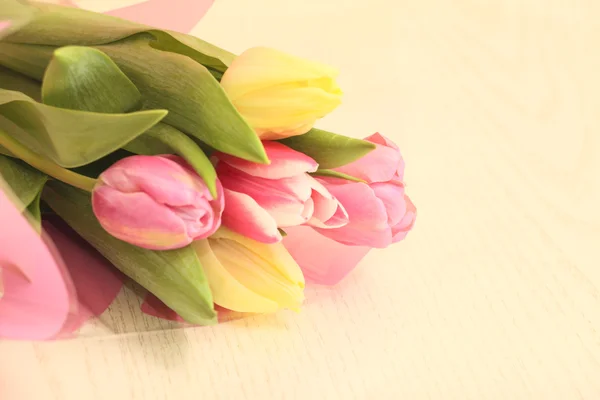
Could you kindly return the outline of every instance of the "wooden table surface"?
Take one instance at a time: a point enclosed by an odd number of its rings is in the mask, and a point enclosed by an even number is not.
[[[110,315],[102,317],[114,327],[91,326],[76,340],[40,344],[0,342],[0,384],[6,400],[295,399],[600,399],[600,51],[600,2],[591,0],[219,0],[194,33],[236,53],[258,44],[274,47],[340,67],[345,104],[319,126],[359,137],[378,131],[398,141],[406,161],[408,191],[419,211],[416,227],[402,244],[371,254],[344,282],[333,288],[312,287],[307,290],[308,302],[301,313],[285,312],[204,328],[157,330],[162,324],[139,315],[135,296],[123,297]]]

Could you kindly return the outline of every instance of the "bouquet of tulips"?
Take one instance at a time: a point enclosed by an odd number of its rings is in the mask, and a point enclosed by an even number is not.
[[[157,304],[176,318],[200,326],[218,322],[219,313],[271,313],[283,308],[299,310],[304,298],[305,277],[316,283],[335,284],[372,248],[383,248],[404,238],[415,222],[416,209],[405,193],[402,158],[396,145],[378,133],[361,140],[314,128],[315,123],[342,103],[334,68],[267,48],[252,48],[237,56],[194,37],[76,8],[14,0],[0,0],[0,284],[0,337],[50,338],[78,328],[84,319],[81,299],[95,290],[116,295],[119,290],[104,289],[122,278],[107,268],[115,268],[148,291],[145,311],[159,315]],[[70,241],[77,242],[81,251],[74,257]]]

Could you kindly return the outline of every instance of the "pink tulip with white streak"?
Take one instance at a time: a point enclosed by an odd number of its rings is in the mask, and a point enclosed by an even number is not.
[[[225,206],[222,222],[224,226],[245,236],[264,243],[275,243],[281,241],[282,236],[278,229],[306,224],[323,229],[340,228],[348,223],[348,215],[345,209],[326,188],[309,174],[317,170],[318,164],[311,158],[280,143],[267,141],[263,143],[268,157],[272,162],[267,165],[254,163],[224,154],[217,154],[217,174],[224,188]]]

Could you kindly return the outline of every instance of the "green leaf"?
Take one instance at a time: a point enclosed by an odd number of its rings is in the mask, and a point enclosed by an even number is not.
[[[119,40],[149,28],[139,24],[118,18],[77,8],[71,8],[50,4],[36,3],[35,7],[39,10],[34,19],[20,30],[9,35],[3,40],[15,43],[38,44],[44,44],[59,46],[70,44],[77,45],[90,45],[108,43]]]
[[[278,229],[278,230],[282,236],[282,237],[286,237],[287,235],[287,234],[283,229],[279,228]]]
[[[164,122],[189,135],[194,136],[214,149],[251,161],[261,163],[268,162],[262,143],[254,131],[237,111],[218,82],[204,66],[187,57],[154,49],[150,46],[148,38],[138,36],[121,42],[97,47],[112,58],[133,82],[142,94],[145,108],[164,108],[170,111]]]
[[[104,157],[89,164],[79,167],[70,170],[82,175],[96,179],[99,175],[118,161],[124,158],[134,155],[132,152],[126,151],[122,149],[118,149]]]
[[[323,169],[337,168],[350,163],[359,159],[375,149],[375,145],[369,142],[344,136],[314,128],[305,134],[291,137],[281,140],[282,143],[292,148],[309,156],[319,163],[319,167]]]
[[[71,170],[64,168],[24,146],[13,137],[0,128],[0,142],[5,149],[24,162],[49,176],[69,184],[87,191],[91,192],[98,181],[76,173]]]
[[[180,54],[189,57],[214,71],[223,73],[234,59],[235,55],[193,36],[176,32],[160,30],[119,18],[75,8],[67,8],[49,4],[36,4],[37,8],[41,11],[32,22],[23,29],[7,38],[7,42],[27,44],[42,44],[54,46],[64,46],[68,45],[91,46],[112,43],[136,34],[145,33],[153,38],[152,47],[164,51]]]
[[[188,135],[195,137],[215,149],[253,162],[264,163],[268,162],[267,156],[260,140],[254,131],[237,111],[218,82],[207,68],[191,59],[178,54],[154,49],[149,35],[142,34],[114,43],[97,47],[112,59],[141,92],[145,109],[166,109],[170,111],[163,121]],[[36,79],[40,79],[53,51],[53,47],[45,46],[4,43],[0,42],[0,64]]]
[[[89,194],[53,180],[47,186],[43,194],[44,201],[79,234],[120,270],[151,292],[189,323],[204,325],[217,324],[217,318],[209,285],[201,265],[195,252],[190,246],[177,250],[155,251],[139,248],[115,238],[106,232],[101,226],[94,215]]]
[[[163,118],[167,112],[163,110],[144,111],[127,114],[105,114],[63,109],[41,104],[19,92],[0,89],[0,127],[31,150],[48,158],[57,164],[68,168],[80,166],[96,160],[118,149],[153,126]]]
[[[38,9],[19,0],[2,0],[0,11],[0,22],[5,22],[10,25],[0,28],[0,38],[5,36],[14,32],[27,23],[34,17]]]
[[[0,89],[18,91],[23,93],[36,101],[41,102],[41,87],[40,83],[24,75],[4,67],[0,66]]]
[[[29,205],[26,210],[26,215],[29,221],[29,222],[38,233],[41,233],[42,227],[41,225],[42,221],[42,214],[40,206],[41,202],[42,191],[40,191]]]
[[[19,160],[2,155],[0,155],[0,173],[5,181],[10,187],[15,195],[19,200],[21,204],[16,204],[17,208],[22,212],[27,209],[30,204],[34,203],[36,198],[42,190],[45,184],[48,179],[47,175],[42,173]]]
[[[139,108],[141,101],[141,95],[135,86],[106,54],[94,48],[75,46],[68,46],[57,49],[45,72],[42,87],[42,103],[61,108],[102,113],[126,113]]]
[[[57,47],[53,46],[35,45],[24,45],[9,43],[3,40],[0,43],[0,65],[12,70],[20,73],[41,82],[46,68],[49,63],[54,51]]]
[[[142,135],[139,136],[124,146],[123,149],[129,152],[140,155],[152,155],[171,154],[175,154],[174,148],[164,141],[159,139],[160,133],[163,129],[176,129],[164,123],[159,123]]]
[[[366,183],[365,181],[359,178],[346,174],[332,170],[326,169],[319,169],[315,172],[310,175],[316,176],[320,176],[337,178],[351,181],[356,182]]]
[[[9,157],[13,157],[13,156],[8,150],[1,146],[0,147],[0,155],[9,156]]]
[[[176,154],[182,157],[189,163],[205,182],[213,198],[217,198],[217,191],[216,184],[217,176],[214,167],[209,159],[198,145],[190,138],[178,130],[164,123],[159,123],[137,138],[124,147],[124,149],[138,154],[152,155],[167,154]]]
[[[252,129],[235,109],[217,81],[235,56],[228,52],[194,37],[178,33],[158,30],[116,18],[81,10],[41,4],[37,6],[42,10],[31,23],[6,39],[6,43],[0,43],[0,64],[40,80],[53,47],[70,45],[95,46],[109,55],[141,91],[146,108],[164,108],[170,110],[165,122],[183,132],[197,138],[213,148],[255,162],[264,163],[268,160],[259,139]]]
[[[187,56],[206,67],[213,72],[217,72],[222,75],[233,61],[235,57],[235,55],[217,47],[196,37],[176,32],[155,30],[147,31],[157,39],[151,46],[157,49]]]
[[[18,201],[14,202],[17,209],[28,217],[29,221],[37,232],[41,232],[41,216],[40,203],[41,193],[48,179],[47,175],[26,164],[20,160],[0,155],[0,176],[2,177],[4,184],[7,184]]]

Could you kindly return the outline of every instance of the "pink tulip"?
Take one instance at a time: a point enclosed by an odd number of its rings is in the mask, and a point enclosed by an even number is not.
[[[215,232],[220,225],[224,203],[222,185],[217,181],[218,199],[213,199],[203,180],[178,156],[131,156],[117,162],[100,175],[98,184],[94,190],[92,198],[94,213],[105,230],[119,239],[147,249],[164,250],[179,248],[190,244],[193,240],[206,238]]]
[[[223,225],[245,236],[264,243],[277,243],[283,238],[277,229],[306,224],[324,229],[341,227],[348,222],[348,215],[340,204],[322,184],[307,173],[316,171],[318,165],[313,159],[278,142],[263,142],[268,157],[271,161],[270,165],[257,164],[224,154],[218,154],[217,173],[223,185],[226,205],[223,215]]]
[[[321,178],[317,179],[340,201],[348,213],[350,222],[346,225],[337,229],[316,229],[322,234],[340,243],[348,245],[384,248],[395,242],[402,240],[413,226],[416,216],[416,208],[405,193],[405,188],[402,181],[403,177],[404,163],[397,146],[392,141],[377,133],[364,139],[376,144],[376,149],[364,157],[346,166],[335,170],[363,179],[366,183],[353,182],[336,178]]]

